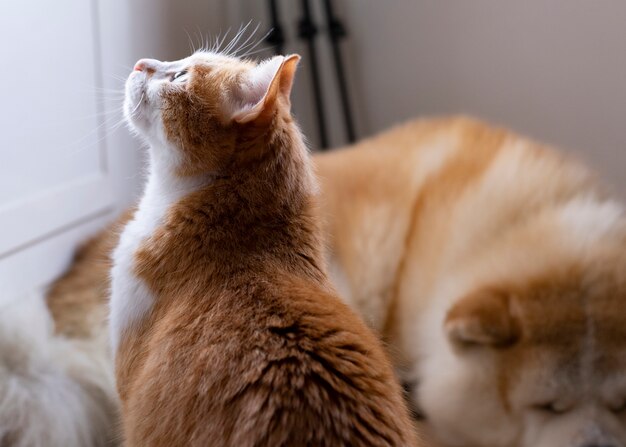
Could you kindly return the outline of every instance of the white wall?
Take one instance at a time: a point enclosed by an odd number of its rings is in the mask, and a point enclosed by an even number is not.
[[[626,3],[616,0],[593,1],[581,0],[530,0],[518,1],[482,0],[460,1],[422,0],[338,0],[352,37],[348,43],[351,77],[356,96],[361,133],[369,134],[412,116],[464,112],[480,116],[541,140],[558,145],[578,153],[601,171],[620,194],[626,196]]]

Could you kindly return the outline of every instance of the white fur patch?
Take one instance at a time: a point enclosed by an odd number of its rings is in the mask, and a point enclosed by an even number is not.
[[[134,217],[127,225],[121,234],[120,241],[113,255],[110,308],[110,333],[112,350],[116,354],[121,336],[126,329],[141,319],[151,308],[154,302],[154,297],[144,282],[135,275],[135,253],[144,240],[150,237],[162,222],[169,208],[181,198],[197,189],[206,179],[179,178],[171,173],[176,163],[172,158],[176,152],[175,148],[151,147],[151,165],[149,177],[144,193]]]
[[[598,239],[606,234],[619,223],[623,217],[623,207],[615,201],[608,201],[600,202],[593,197],[581,197],[569,202],[559,210],[559,216],[562,226],[567,229],[571,234],[571,242],[577,244],[582,250],[586,250],[591,245],[597,242]]]
[[[0,295],[0,445],[16,447],[49,446],[80,447],[109,445],[116,421],[114,396],[115,392],[111,363],[105,343],[100,340],[71,340],[53,335],[52,322],[41,296],[25,296],[19,301],[6,304]]]

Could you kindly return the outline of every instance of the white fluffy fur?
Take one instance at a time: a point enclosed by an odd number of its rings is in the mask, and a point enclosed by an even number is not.
[[[98,340],[80,342],[53,336],[51,320],[41,296],[27,296],[18,302],[8,304],[0,298],[0,445],[15,447],[84,447],[109,445],[114,428],[110,425],[116,408],[114,383],[110,366],[111,361]]]

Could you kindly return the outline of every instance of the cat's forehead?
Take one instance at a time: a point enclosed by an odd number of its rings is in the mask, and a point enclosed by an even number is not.
[[[251,65],[249,62],[243,61],[235,57],[218,53],[206,51],[199,51],[180,61],[179,60],[180,65],[189,68],[196,66],[202,66],[211,68],[226,67],[245,67]]]

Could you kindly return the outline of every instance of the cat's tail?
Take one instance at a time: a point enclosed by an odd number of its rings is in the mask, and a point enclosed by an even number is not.
[[[112,399],[115,394],[111,362],[101,341],[67,339],[53,334],[51,318],[43,300],[29,297],[16,302],[7,302],[0,296],[0,446],[21,447],[87,447],[112,445],[111,437],[117,405]]]

